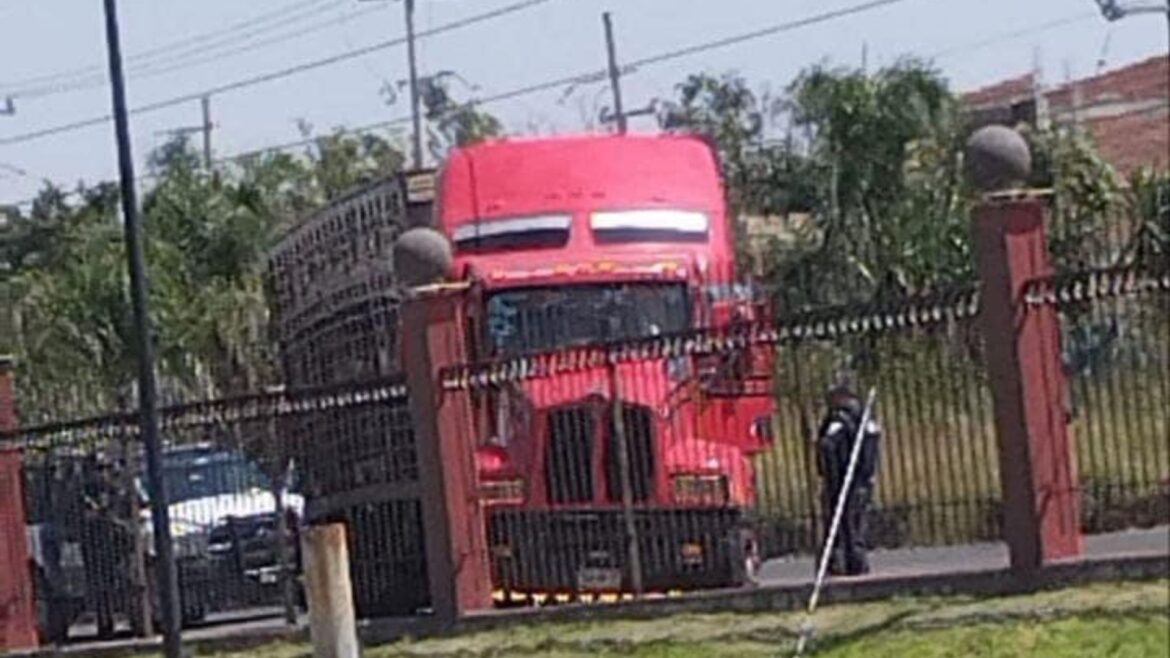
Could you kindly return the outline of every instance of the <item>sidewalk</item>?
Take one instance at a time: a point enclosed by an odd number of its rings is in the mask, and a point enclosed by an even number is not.
[[[1000,542],[938,547],[878,550],[871,553],[872,574],[876,577],[905,576],[924,576],[978,572],[1005,568],[1010,564],[1006,545]],[[1170,526],[1153,527],[1085,537],[1084,559],[1137,555],[1170,555]],[[789,586],[812,583],[815,571],[815,557],[803,556],[798,558],[769,560],[761,567],[761,586]]]

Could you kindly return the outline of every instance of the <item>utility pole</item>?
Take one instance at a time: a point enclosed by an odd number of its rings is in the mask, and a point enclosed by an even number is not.
[[[607,51],[609,77],[613,96],[614,108],[614,115],[616,119],[619,134],[627,134],[627,117],[624,112],[620,84],[620,71],[617,64],[611,16],[610,12],[603,12],[603,20]]]
[[[420,103],[416,57],[416,49],[414,23],[415,0],[403,0],[406,28],[406,36],[408,56],[410,102],[411,106],[412,132],[412,168],[421,169],[423,165],[422,130],[419,102]]]
[[[179,127],[160,131],[155,134],[166,135],[176,135],[185,137],[199,132],[202,137],[202,151],[203,165],[206,171],[210,172],[213,164],[212,153],[212,133],[214,126],[211,118],[210,101],[210,95],[203,95],[201,99],[202,122],[198,125]]]
[[[423,165],[421,122],[415,44],[414,21],[414,0],[404,0],[407,38],[410,94],[413,137],[412,147],[413,165],[415,169],[421,169]]]
[[[210,95],[205,95],[201,97],[203,145],[204,166],[207,172],[210,172],[212,168],[212,156],[211,135],[212,127],[210,103]]]
[[[148,286],[135,186],[135,180],[118,24],[116,0],[104,0],[106,36],[119,169],[120,187],[137,352],[140,413],[139,427],[146,453],[147,473],[157,564],[164,651],[167,658],[182,658],[179,593],[168,509],[168,498],[164,482],[157,407],[153,341],[148,305]]]

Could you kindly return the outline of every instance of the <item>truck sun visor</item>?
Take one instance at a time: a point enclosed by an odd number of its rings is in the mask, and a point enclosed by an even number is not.
[[[651,231],[657,233],[672,233],[691,236],[705,235],[709,228],[709,218],[705,213],[694,211],[666,209],[637,210],[594,212],[591,216],[591,227],[595,232],[628,231]]]
[[[453,233],[454,241],[458,244],[505,236],[538,233],[555,232],[568,233],[571,223],[571,215],[536,215],[532,216],[499,219],[481,220],[456,227]]]

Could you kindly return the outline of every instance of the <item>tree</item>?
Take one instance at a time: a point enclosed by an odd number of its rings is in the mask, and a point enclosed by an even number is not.
[[[1111,166],[1100,157],[1088,136],[1076,125],[1039,129],[1023,126],[1022,131],[1029,142],[1033,157],[1033,170],[1030,184],[1035,188],[1052,190],[1051,218],[1048,234],[1048,248],[1055,268],[1061,272],[1114,265],[1122,256],[1129,221],[1120,179]]]
[[[795,126],[803,130],[808,154],[818,165],[810,169],[818,179],[816,185],[821,203],[814,213],[822,235],[816,259],[834,262],[835,275],[818,282],[813,272],[805,273],[813,279],[809,293],[826,301],[845,301],[846,291],[857,290],[870,297],[893,296],[937,287],[970,277],[970,262],[965,238],[967,227],[958,157],[960,123],[956,104],[938,72],[921,62],[906,59],[870,75],[858,70],[814,66],[802,73],[790,87],[788,105]]]
[[[21,375],[25,416],[34,418],[55,413],[92,413],[113,408],[123,408],[132,400],[135,372],[131,317],[126,291],[125,261],[115,186],[79,190],[83,202],[70,207],[54,189],[45,191],[29,218],[18,218],[15,227],[35,226],[35,232],[8,232],[2,241],[8,254],[21,253],[20,260],[10,262],[3,284],[12,296],[10,323],[14,330],[7,347],[17,354]],[[161,324],[176,316],[176,308],[169,303],[176,281],[165,264],[154,273],[153,284],[161,300],[156,309],[156,322]],[[174,375],[182,366],[169,351],[160,356],[159,368],[164,377]],[[48,239],[29,241],[27,236],[39,234]]]
[[[278,382],[264,282],[268,249],[299,216],[364,182],[392,174],[403,162],[401,151],[384,138],[336,133],[316,139],[303,153],[263,154],[207,173],[185,139],[168,143],[151,156],[151,165],[160,172],[157,184],[143,195],[145,245],[163,399],[251,392]],[[116,187],[79,188],[76,202],[54,187],[44,190],[28,214],[16,212],[0,229],[0,291],[6,299],[6,327],[0,348],[17,354],[22,382],[22,409],[27,420],[103,412],[133,403],[135,366]]]
[[[728,191],[729,209],[736,220],[733,225],[739,259],[746,264],[751,256],[744,227],[740,219],[744,214],[787,215],[790,211],[806,211],[814,204],[815,190],[811,183],[810,161],[793,150],[790,142],[770,143],[764,138],[764,127],[768,118],[777,112],[779,105],[766,96],[754,93],[742,77],[728,74],[717,76],[695,73],[677,86],[679,99],[662,103],[658,116],[659,126],[666,130],[681,130],[705,136],[716,149]]]
[[[420,97],[427,123],[427,147],[435,161],[441,161],[451,147],[469,145],[502,134],[503,126],[495,116],[479,110],[476,101],[456,101],[450,90],[449,80],[457,75],[452,72],[444,72],[420,79]]]
[[[1129,182],[1128,204],[1130,216],[1136,221],[1137,225],[1127,250],[1127,257],[1141,267],[1151,270],[1170,267],[1170,172],[1157,173],[1149,170],[1139,170],[1132,175]]]

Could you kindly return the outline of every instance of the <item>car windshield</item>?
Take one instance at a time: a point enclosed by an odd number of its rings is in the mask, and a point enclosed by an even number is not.
[[[256,488],[269,489],[269,479],[256,464],[238,451],[194,451],[189,453],[177,453],[164,455],[164,470],[168,497],[172,503],[244,492]]]
[[[681,283],[618,283],[525,288],[500,291],[490,296],[487,302],[487,327],[490,344],[496,355],[504,356],[568,346],[652,336],[686,330],[689,326],[690,308],[686,285]]]

